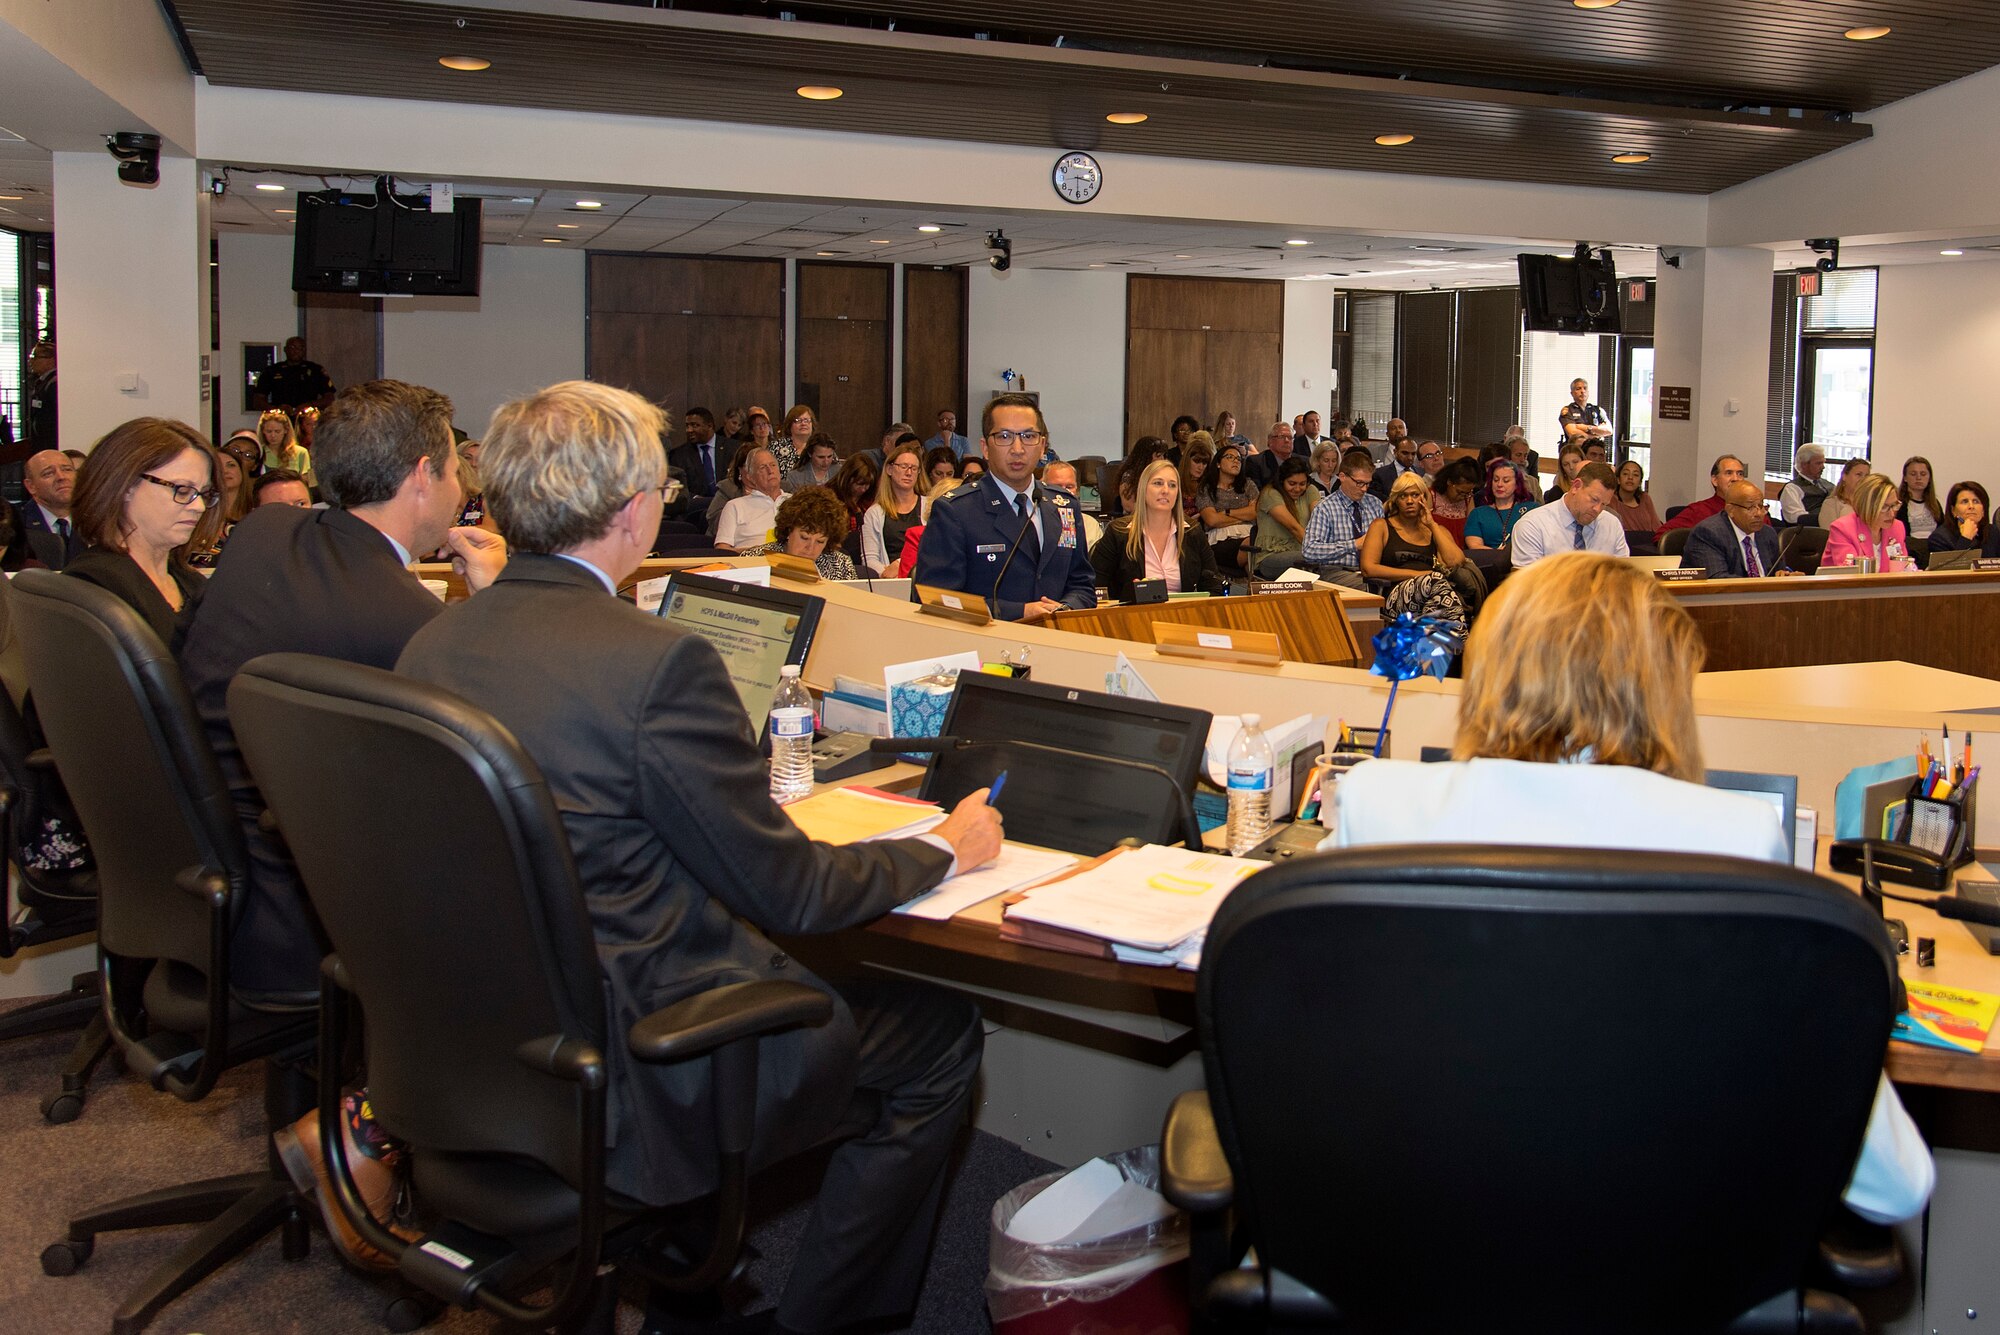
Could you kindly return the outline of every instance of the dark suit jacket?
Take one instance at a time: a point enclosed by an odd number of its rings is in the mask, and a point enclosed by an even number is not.
[[[1072,608],[1095,607],[1096,576],[1083,540],[1081,518],[1074,499],[1066,493],[1036,486],[1035,493],[1043,531],[1038,553],[1028,550],[1036,541],[1031,531],[1017,546],[1022,521],[1009,504],[997,481],[989,473],[970,486],[961,486],[933,505],[919,549],[913,579],[918,582],[986,598],[998,618],[1018,621],[1027,602],[1046,597]]]
[[[255,828],[264,804],[238,748],[227,713],[226,690],[239,669],[251,659],[272,652],[306,652],[390,670],[412,634],[442,611],[442,604],[406,571],[387,537],[345,510],[263,506],[235,525],[185,638],[181,658],[183,674],[244,824],[252,859],[252,882],[232,938],[232,982],[240,988],[276,992],[317,990],[321,949],[315,923],[282,844]]]
[[[1259,489],[1275,484],[1276,476],[1284,461],[1268,450],[1262,450],[1246,458],[1244,470],[1246,476],[1255,476]],[[1310,463],[1309,451],[1303,451],[1295,441],[1293,452],[1288,456],[1306,459]]]
[[[494,586],[417,633],[397,670],[447,688],[505,724],[540,767],[560,812],[590,911],[616,1035],[656,1008],[725,984],[770,977],[826,985],[773,944],[767,933],[828,933],[872,920],[942,879],[950,857],[928,843],[906,839],[837,846],[809,842],[769,798],[766,767],[724,662],[707,641],[613,598],[589,571],[559,557],[517,554]],[[684,1199],[711,1189],[714,1160],[707,1063],[636,1065],[616,1042],[609,1049],[615,1136],[610,1175],[621,1191],[657,1203]],[[835,1019],[824,1027],[795,1029],[762,1043],[754,1157],[764,1163],[809,1146],[830,1132],[854,1089],[856,1033],[851,1013],[834,993]],[[586,646],[591,670],[577,674],[579,647]]]
[[[89,581],[117,596],[137,611],[163,643],[176,653],[206,591],[207,579],[177,558],[170,560],[169,571],[182,597],[182,607],[178,612],[168,604],[151,579],[128,554],[92,547],[71,561],[63,573]]]
[[[1681,563],[1682,568],[1706,568],[1712,578],[1745,578],[1748,572],[1742,549],[1733,525],[1726,512],[1705,519],[1693,526],[1683,549]],[[1764,576],[1774,575],[1778,565],[1779,538],[1776,529],[1768,524],[1752,535]]]
[[[1368,492],[1386,505],[1394,481],[1401,473],[1414,470],[1402,469],[1393,461],[1377,468],[1369,485]]]
[[[1099,584],[1107,589],[1110,597],[1120,601],[1131,601],[1135,581],[1146,577],[1144,555],[1135,560],[1129,556],[1127,547],[1131,520],[1108,524],[1090,554]],[[1226,592],[1227,583],[1216,561],[1202,525],[1196,522],[1184,528],[1179,550],[1180,580],[1183,591]]]
[[[705,515],[708,498],[715,494],[715,489],[708,485],[703,471],[699,447],[685,442],[668,451],[669,466],[678,470],[686,486],[686,492],[676,504],[675,514],[691,512]],[[728,478],[729,460],[736,446],[718,434],[711,442],[717,484]]]
[[[73,523],[66,543],[49,525],[39,505],[31,498],[25,498],[15,509],[16,529],[25,534],[29,555],[51,569],[61,570],[83,553],[87,544]]]

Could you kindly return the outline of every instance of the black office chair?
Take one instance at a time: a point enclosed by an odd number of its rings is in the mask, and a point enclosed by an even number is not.
[[[26,720],[8,690],[0,689],[0,829],[4,829],[5,856],[14,866],[16,908],[0,938],[0,960],[27,948],[83,939],[97,931],[97,881],[95,869],[87,863],[72,871],[41,871],[35,866],[55,850],[55,841],[81,849],[81,828],[49,826],[47,818],[66,805],[50,750],[34,746]],[[82,1112],[92,1071],[112,1048],[96,972],[77,974],[64,994],[11,1009],[0,1020],[0,1040],[77,1028],[83,1031],[61,1073],[61,1087],[40,1101],[44,1118],[55,1123],[74,1121]],[[12,595],[9,585],[0,598]]]
[[[1908,538],[1907,548],[1909,556],[1913,559],[1918,569],[1927,569],[1931,552],[1929,540],[1912,536]]]
[[[619,1265],[672,1292],[710,1291],[728,1277],[740,1251],[760,1036],[830,1019],[828,995],[798,983],[768,980],[722,985],[650,1015],[624,1035],[607,1033],[603,976],[560,816],[536,767],[498,722],[443,691],[377,669],[287,653],[253,660],[228,691],[235,730],[335,947],[327,976],[353,994],[366,1018],[368,1095],[379,1122],[403,1143],[417,1202],[435,1216],[422,1240],[410,1244],[368,1216],[355,1193],[338,1124],[342,1094],[334,1062],[320,1063],[321,1140],[338,1204],[365,1240],[396,1258],[406,1280],[443,1301],[482,1307],[518,1324],[612,1331]],[[605,1179],[608,1073],[628,1062],[677,1062],[709,1060],[719,1167],[709,1242],[680,1254],[665,1242],[670,1216],[621,1195]],[[322,1052],[346,1052],[345,1010],[323,1005]],[[553,1272],[551,1295],[537,1307],[520,1299]]]
[[[1629,530],[1625,531],[1628,550],[1632,556],[1651,556],[1660,554],[1655,539],[1653,530]]]
[[[1665,557],[1678,557],[1682,555],[1692,529],[1687,527],[1668,530],[1660,539],[1658,545],[1658,555]]]
[[[1373,1331],[1861,1331],[1861,1317],[1845,1299],[1803,1287],[1863,1142],[1893,1016],[1895,969],[1881,921],[1859,898],[1788,867],[1703,856],[1527,848],[1390,846],[1319,855],[1257,874],[1228,899],[1208,932],[1196,996],[1207,1089],[1177,1100],[1164,1135],[1166,1194],[1201,1215],[1210,1245],[1220,1211],[1233,1211],[1237,1234],[1203,1293],[1214,1312],[1267,1321]],[[1245,1244],[1256,1247],[1256,1268],[1226,1269]]]
[[[1781,533],[1778,560],[1779,566],[1810,575],[1816,572],[1829,537],[1828,528],[1800,525],[1786,529]]]
[[[24,571],[15,581],[15,607],[36,709],[71,799],[90,836],[99,874],[99,970],[107,1025],[130,1070],[189,1103],[205,1097],[224,1071],[247,1061],[267,1058],[265,1114],[272,1126],[287,1124],[310,1108],[310,1089],[297,1067],[310,1053],[314,1030],[312,1010],[254,1011],[232,1000],[228,985],[230,927],[247,877],[247,855],[233,806],[178,668],[154,634],[122,600],[92,584],[46,571]],[[45,1274],[69,1275],[89,1259],[98,1233],[188,1223],[207,1224],[148,1276],[113,1318],[117,1335],[141,1331],[170,1300],[277,1228],[282,1230],[287,1260],[306,1255],[309,1222],[274,1156],[264,1170],[143,1193],[79,1215],[41,1257]]]

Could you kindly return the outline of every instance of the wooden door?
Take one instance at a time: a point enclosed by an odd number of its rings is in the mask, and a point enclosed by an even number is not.
[[[888,265],[804,262],[798,264],[798,400],[813,407],[819,430],[832,436],[843,455],[878,444],[890,420],[890,327],[893,269]]]
[[[592,253],[589,257],[586,374],[593,380],[630,389],[666,409],[678,428],[689,407],[707,407],[719,421],[728,408],[762,404],[777,418],[782,414],[784,277],[781,261]]]
[[[345,293],[301,293],[297,295],[301,314],[302,335],[307,341],[307,358],[324,367],[336,390],[382,377],[381,300]]]
[[[1133,276],[1128,281],[1126,444],[1144,435],[1168,435],[1174,417],[1190,414],[1207,426],[1224,410],[1236,414],[1239,431],[1259,439],[1281,410],[1283,287],[1280,281]]]
[[[948,408],[956,414],[960,433],[972,438],[978,435],[978,419],[967,399],[967,272],[961,267],[908,266],[904,272],[903,335],[903,394],[901,418],[927,440],[936,430],[936,414]]]

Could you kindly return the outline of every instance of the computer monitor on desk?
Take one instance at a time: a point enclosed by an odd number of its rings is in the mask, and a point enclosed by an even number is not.
[[[1171,844],[1184,836],[1179,800],[1195,790],[1212,715],[1207,711],[980,673],[961,672],[943,724],[943,736],[974,744],[934,756],[925,776],[920,796],[948,807],[1005,771],[1009,774],[1000,803],[1011,838],[1073,852],[1099,854],[1127,836]],[[1177,790],[1172,801],[1164,800],[1165,779],[1150,781],[1146,770],[1091,761],[1094,756],[1159,768]]]

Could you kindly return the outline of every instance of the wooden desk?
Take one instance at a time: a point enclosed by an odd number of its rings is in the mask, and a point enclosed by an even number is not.
[[[1695,621],[1708,648],[1708,669],[1719,671],[1899,660],[1979,677],[2000,678],[2000,572],[1954,572],[1711,580],[1666,585]]]
[[[1275,633],[1287,661],[1350,667],[1360,662],[1360,649],[1339,597],[1333,589],[1324,587],[1289,593],[1258,596],[1180,599],[1148,604],[1126,604],[1056,613],[1049,621],[1058,629],[1148,645],[1155,643],[1153,624],[1159,622],[1210,629]]]

